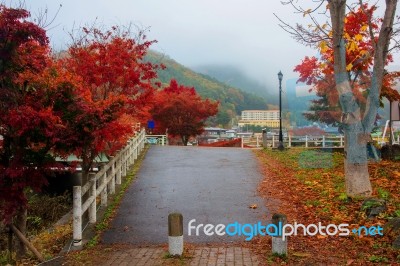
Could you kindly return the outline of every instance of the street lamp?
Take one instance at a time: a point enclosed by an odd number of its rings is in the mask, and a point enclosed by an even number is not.
[[[279,84],[279,139],[278,150],[280,150],[280,151],[284,150],[283,142],[282,127],[282,102],[281,97],[282,91],[281,82],[282,84],[283,75],[281,71],[280,70],[278,74]]]

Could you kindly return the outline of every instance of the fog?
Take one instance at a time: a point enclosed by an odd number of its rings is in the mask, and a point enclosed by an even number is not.
[[[275,88],[278,83],[277,74],[281,69],[285,80],[297,78],[297,74],[292,71],[295,65],[300,63],[304,55],[317,56],[317,52],[298,43],[278,26],[279,20],[272,14],[274,13],[287,22],[293,24],[297,22],[304,24],[308,23],[302,14],[296,14],[291,6],[283,6],[279,0],[268,1],[264,0],[189,0],[116,0],[112,1],[98,0],[36,0],[25,3],[34,16],[47,8],[49,20],[57,11],[60,3],[62,6],[48,31],[53,47],[57,50],[65,48],[69,40],[68,33],[74,27],[92,23],[96,20],[102,24],[109,25],[133,23],[143,29],[148,28],[148,39],[153,39],[159,41],[151,48],[166,54],[181,64],[190,67],[213,64],[230,65],[241,69],[251,77],[271,88]]]

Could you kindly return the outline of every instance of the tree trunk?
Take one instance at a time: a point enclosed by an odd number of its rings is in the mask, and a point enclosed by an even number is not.
[[[18,209],[15,220],[15,225],[18,229],[23,235],[24,236],[26,236],[26,231],[27,213],[27,209],[26,207],[22,207]],[[16,259],[19,260],[23,258],[26,254],[27,249],[25,245],[21,240],[17,238],[16,247]]]
[[[361,122],[353,124],[347,126],[349,127],[345,130],[345,154],[346,156],[344,165],[345,169],[345,186],[347,195],[351,197],[358,196],[370,196],[372,192],[371,182],[370,181],[368,169],[367,144],[369,139],[368,138],[369,135],[364,134]]]
[[[184,146],[187,146],[189,138],[188,136],[182,136],[181,138]]]

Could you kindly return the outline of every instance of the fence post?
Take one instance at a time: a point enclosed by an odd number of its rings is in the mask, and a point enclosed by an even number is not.
[[[344,136],[340,135],[340,147],[343,147],[343,137]]]
[[[289,134],[288,137],[288,147],[291,147],[291,134]]]
[[[305,146],[307,149],[308,145],[308,137],[306,134],[305,139]]]
[[[245,147],[244,146],[243,140],[244,140],[243,136],[241,136],[241,148]]]
[[[169,254],[172,255],[176,255],[181,256],[183,252],[183,217],[181,213],[172,213],[168,215],[168,234],[169,250]]]
[[[129,161],[130,163],[129,158],[130,154],[129,153],[129,148],[127,151],[127,156],[125,166],[125,175],[123,176],[126,176],[128,172],[130,164]]]
[[[110,194],[114,194],[115,192],[115,175],[116,177],[115,170],[115,161],[114,161],[111,167],[111,174],[112,178],[111,179],[110,190]]]
[[[100,186],[104,185],[103,191],[101,191],[101,204],[103,207],[107,206],[107,199],[108,195],[106,194],[108,194],[107,189],[108,186],[107,181],[107,173],[106,171],[102,177],[102,181]]]
[[[81,186],[74,186],[73,189],[73,246],[81,246],[82,244],[82,193]]]
[[[256,141],[256,146],[258,149],[259,145],[259,137],[257,134]]]
[[[272,135],[272,148],[275,148],[275,135]]]
[[[136,141],[136,143],[134,149],[134,153],[135,161],[138,157],[138,155],[140,147],[140,142],[138,138]]]
[[[263,147],[266,148],[267,148],[267,134],[266,129],[263,129],[262,132],[262,139]]]
[[[322,147],[325,147],[325,135],[323,135],[322,138]]]
[[[136,158],[135,157],[135,144],[137,140],[135,139],[136,140],[132,140],[130,146],[130,155],[131,161],[130,159],[130,164],[134,164]]]
[[[272,239],[272,253],[275,254],[283,255],[287,255],[287,238],[283,239],[281,230],[278,230],[278,232],[277,236],[273,236]],[[280,229],[286,224],[287,220],[286,215],[277,213],[275,213],[272,218],[272,222],[275,226],[276,229]]]
[[[96,179],[94,174],[92,174],[92,176],[90,179],[90,187],[89,192],[90,190],[90,196],[93,196],[94,198],[94,199],[90,206],[88,210],[89,222],[93,224],[96,223],[97,219],[96,214],[97,205],[96,198]]]
[[[126,176],[126,150],[124,150],[121,155],[121,167],[122,171],[121,173],[122,177]]]
[[[121,155],[123,154],[119,154],[118,159],[116,162],[116,170],[117,168],[116,172],[117,170],[116,177],[116,184],[120,185],[121,183]]]
[[[161,145],[164,146],[164,136],[161,136]]]

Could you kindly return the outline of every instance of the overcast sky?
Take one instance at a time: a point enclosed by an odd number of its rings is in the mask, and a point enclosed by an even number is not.
[[[289,6],[283,6],[279,0],[112,0],[36,0],[25,3],[34,16],[40,10],[48,8],[50,16],[56,12],[60,4],[63,4],[52,26],[57,26],[48,31],[54,49],[65,48],[68,38],[68,33],[75,26],[89,24],[97,19],[100,23],[108,25],[133,23],[144,28],[150,27],[149,39],[156,39],[158,43],[151,47],[168,55],[178,62],[186,66],[191,67],[208,64],[224,64],[233,65],[241,68],[252,77],[265,84],[273,87],[277,82],[277,74],[281,69],[285,79],[298,77],[292,70],[306,55],[317,55],[315,51],[300,45],[278,26],[278,20],[273,16],[273,12],[289,23],[307,23],[301,14],[295,14]]]

